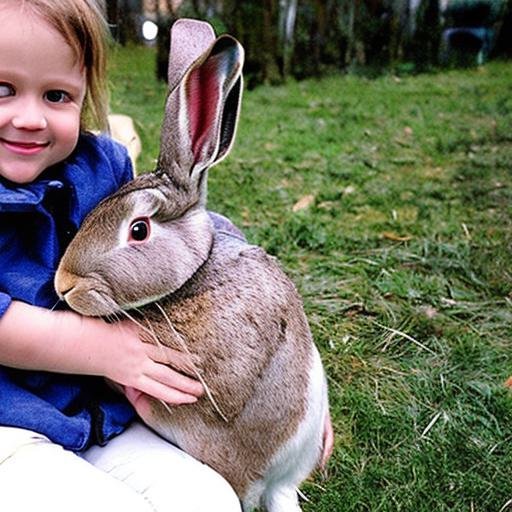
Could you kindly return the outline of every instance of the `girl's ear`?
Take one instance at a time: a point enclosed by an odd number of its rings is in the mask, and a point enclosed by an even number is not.
[[[198,36],[201,41],[196,44],[189,43],[195,40],[197,33],[190,23],[186,28],[182,22],[178,28],[178,33],[172,33],[171,41],[175,46],[175,51],[171,50],[169,70],[171,87],[167,101],[162,133],[158,171],[168,174],[174,182],[185,184],[191,181],[198,183],[203,172],[226,156],[232,146],[237,122],[242,90],[242,69],[244,57],[243,47],[233,38],[226,35],[220,37],[200,53],[200,48],[206,41],[206,30]],[[186,38],[188,48],[176,54],[176,48],[185,48],[181,38]],[[183,71],[181,79],[174,76]]]

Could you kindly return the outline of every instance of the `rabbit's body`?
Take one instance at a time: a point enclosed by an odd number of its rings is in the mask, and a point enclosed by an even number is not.
[[[140,176],[103,201],[90,213],[64,255],[55,277],[56,289],[72,308],[85,315],[106,316],[132,309],[130,315],[146,328],[142,335],[146,342],[163,344],[189,354],[209,393],[194,404],[172,408],[156,401],[144,421],[162,435],[222,474],[233,485],[247,511],[262,505],[270,512],[299,511],[296,489],[318,463],[322,449],[323,426],[327,411],[327,388],[323,370],[297,291],[275,260],[258,247],[251,246],[238,236],[214,229],[211,217],[205,209],[206,170],[228,153],[233,138],[240,96],[243,51],[238,43],[227,35],[213,42],[209,26],[198,22],[182,21],[174,24],[171,57],[182,41],[196,41],[202,31],[208,45],[192,44],[194,57],[177,59],[178,64],[190,66],[174,89],[171,85],[162,132],[161,150],[157,172]],[[181,75],[175,69],[170,76]]]
[[[281,271],[277,263],[260,249],[240,242],[230,235],[218,234],[215,239],[210,258],[184,286],[159,302],[168,318],[164,318],[159,308],[151,304],[145,306],[141,313],[161,342],[182,351],[184,342],[193,355],[198,369],[211,391],[223,418],[206,397],[189,406],[170,409],[155,401],[152,416],[144,419],[155,430],[219,472],[231,483],[248,509],[271,497],[274,487],[295,493],[295,488],[311,471],[319,460],[322,443],[323,422],[327,408],[325,379],[295,288]]]

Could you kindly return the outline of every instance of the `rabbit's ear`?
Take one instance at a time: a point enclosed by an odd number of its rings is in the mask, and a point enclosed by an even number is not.
[[[157,172],[167,174],[176,184],[187,185],[200,182],[203,172],[226,156],[233,142],[239,110],[242,88],[242,70],[244,55],[243,48],[234,38],[226,35],[220,37],[189,66],[175,88],[170,90],[163,124],[160,155]],[[178,73],[181,66],[179,58],[175,65],[171,63],[169,69]],[[181,25],[179,34],[173,34],[172,41],[179,36],[184,38],[185,34]],[[197,36],[193,33],[187,36],[192,40]],[[169,82],[173,84],[177,81],[172,77]],[[171,50],[171,61],[174,55]]]
[[[211,47],[215,40],[215,35],[213,29],[210,24],[202,21],[184,18],[180,18],[172,25],[169,56],[168,73],[168,85],[170,92],[175,89],[189,67]]]

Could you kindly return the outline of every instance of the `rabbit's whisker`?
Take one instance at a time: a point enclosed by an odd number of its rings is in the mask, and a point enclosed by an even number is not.
[[[153,329],[153,325],[150,320],[146,317],[144,317],[145,320],[149,327],[153,333],[154,338],[156,346],[157,344],[162,350],[164,346],[166,346],[164,342],[163,344],[157,336]],[[159,302],[155,302],[155,303],[160,310],[162,309],[160,304]],[[192,367],[193,366],[193,362],[191,362]],[[197,371],[196,367],[193,369]]]
[[[51,308],[51,311],[54,311],[55,309],[59,304],[60,303],[64,303],[66,302],[61,299],[58,299],[55,303]]]
[[[136,321],[130,317],[130,319],[136,323],[139,327],[143,327],[145,332],[150,335],[154,343],[154,345],[162,349],[167,345],[161,342],[154,330],[153,325],[151,321],[144,313],[143,309],[139,307],[134,307],[129,311],[133,311],[138,314],[147,327],[144,328],[141,323]],[[126,314],[126,310],[122,312]],[[162,352],[162,358],[164,358]]]
[[[171,416],[173,413],[172,409],[169,406],[166,402],[160,399],[159,400],[159,401],[161,404],[167,411]]]
[[[163,348],[166,346],[160,340],[154,330],[152,322],[145,316],[143,316],[143,319],[147,326],[146,332],[149,332],[153,340],[155,345],[160,349],[162,356],[162,360],[166,359],[164,358]]]
[[[213,397],[213,395],[205,381],[196,367],[193,363],[192,356],[189,350],[183,337],[174,327],[170,319],[165,311],[159,303],[155,301],[155,304],[159,309],[176,338],[180,343],[185,353],[186,353],[190,356],[192,368],[196,376],[205,389],[206,394],[208,398],[211,402],[217,412],[223,420],[227,423],[230,421],[227,418],[223,413]]]
[[[98,291],[97,293],[102,300],[104,305],[109,308],[112,312],[111,314],[115,315],[118,310],[120,309],[118,304],[117,304],[113,298],[109,297],[107,293],[102,291]]]
[[[140,328],[142,330],[147,333],[152,337],[153,337],[153,332],[136,319],[129,313],[125,310],[121,309],[120,312],[121,313]]]
[[[153,340],[155,345],[159,348],[162,354],[162,360],[164,360],[163,348],[165,346],[160,340],[154,331],[152,322],[146,317],[142,316],[143,319],[148,326],[145,332],[149,332]],[[169,415],[173,414],[172,410],[167,403],[163,400],[159,399],[160,404],[165,408]],[[140,309],[136,308],[137,313],[141,313]]]
[[[108,306],[111,311],[110,313],[104,316],[105,320],[110,321],[120,321],[124,312],[120,306],[113,298],[108,296],[106,292],[98,292],[103,301],[106,306]]]
[[[114,322],[115,321],[120,321],[121,319],[121,315],[119,313],[115,312],[116,313],[111,314],[111,316]]]
[[[104,318],[107,322],[111,323],[118,320],[118,316],[116,312],[112,312],[104,316]]]

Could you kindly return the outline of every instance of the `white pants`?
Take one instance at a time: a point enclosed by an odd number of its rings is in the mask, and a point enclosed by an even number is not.
[[[81,455],[65,450],[39,434],[18,428],[0,427],[0,511],[7,512],[129,512],[241,512],[240,502],[231,487],[219,474],[159,437],[143,425],[136,423],[103,447],[94,446]]]

